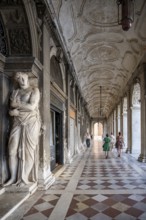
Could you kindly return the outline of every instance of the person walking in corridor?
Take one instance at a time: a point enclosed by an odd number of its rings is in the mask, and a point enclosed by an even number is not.
[[[103,140],[104,142],[103,147],[103,151],[105,151],[105,157],[107,160],[108,156],[108,152],[110,151],[110,141],[111,141],[108,134],[106,134],[106,136]]]
[[[90,146],[90,142],[91,138],[89,133],[87,131],[86,138],[86,144],[89,149]]]
[[[121,152],[124,144],[123,135],[122,137],[121,132],[119,132],[117,137],[116,138],[116,146],[118,154],[118,157],[121,157]]]

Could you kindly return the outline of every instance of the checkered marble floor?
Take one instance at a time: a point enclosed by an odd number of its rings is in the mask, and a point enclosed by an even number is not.
[[[39,192],[37,197],[34,195],[25,202],[13,215],[8,218],[8,220],[47,220],[45,219],[54,220],[98,220],[146,220],[146,164],[138,162],[135,158],[128,154],[123,153],[121,158],[117,157],[117,153],[114,149],[109,155],[109,159],[105,159],[104,153],[102,150],[102,142],[94,141],[93,146],[85,151],[86,152],[75,158],[71,165],[65,165],[60,175],[56,177],[55,183],[47,190],[43,192]],[[30,204],[28,205],[26,210],[26,203]]]

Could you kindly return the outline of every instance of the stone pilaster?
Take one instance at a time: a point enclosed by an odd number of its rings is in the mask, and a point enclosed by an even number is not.
[[[51,172],[50,167],[50,39],[50,35],[45,23],[44,21],[43,28],[43,69],[42,74],[40,77],[41,98],[40,108],[42,124],[42,133],[40,141],[39,162],[38,183],[39,190],[40,189],[47,189],[54,181],[55,180]]]
[[[138,160],[142,162],[146,162],[146,64],[144,64],[141,68],[140,80],[141,82],[141,154],[139,156]]]
[[[127,112],[123,112],[122,117],[123,115],[123,135],[125,147],[124,145],[124,151],[128,150],[127,149]]]
[[[123,102],[121,100],[120,107],[120,130],[123,136],[123,114],[122,116],[123,110]]]
[[[7,114],[8,94],[8,83],[6,75],[4,74],[5,58],[0,52],[0,185],[3,184],[8,176],[7,170],[6,167],[6,154],[5,156],[6,150],[6,143],[7,129],[8,125]]]
[[[70,163],[70,153],[69,149],[70,143],[70,75],[68,67],[69,68],[68,66],[67,69],[67,97],[68,95],[67,104],[67,129],[66,127],[67,131],[66,133],[67,135],[67,147],[66,158],[66,162],[69,163]]]
[[[140,151],[139,151],[141,143],[141,134],[140,119],[140,106],[133,106],[132,108],[131,106],[132,116],[132,144],[131,153],[136,155],[139,154]]]
[[[131,93],[130,95],[130,89],[127,93],[127,129],[128,133],[127,140],[127,148],[126,152],[128,153],[131,152],[132,139],[132,135],[131,122],[132,121],[131,114],[131,107],[130,109],[131,103],[131,95],[130,97]]]
[[[119,132],[118,129],[118,107],[116,107],[116,137],[118,133]]]
[[[114,135],[116,138],[117,133],[116,132],[116,108],[114,111]]]

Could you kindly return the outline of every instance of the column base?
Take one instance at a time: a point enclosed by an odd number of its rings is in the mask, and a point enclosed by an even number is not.
[[[127,148],[125,152],[127,153],[131,153],[131,152],[130,148]]]
[[[138,156],[138,161],[141,162],[142,162],[146,163],[146,156],[145,156],[142,154],[140,154],[139,158]]]
[[[56,178],[52,175],[51,171],[49,176],[48,176],[44,179],[39,179],[38,188],[38,190],[46,190],[54,183],[55,179]]]

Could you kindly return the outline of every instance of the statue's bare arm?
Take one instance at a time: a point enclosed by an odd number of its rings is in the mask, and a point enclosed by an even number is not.
[[[33,111],[38,105],[40,98],[40,93],[38,88],[36,88],[32,91],[31,96],[29,102],[30,103],[26,103],[20,102],[18,106],[18,110],[20,110]]]

